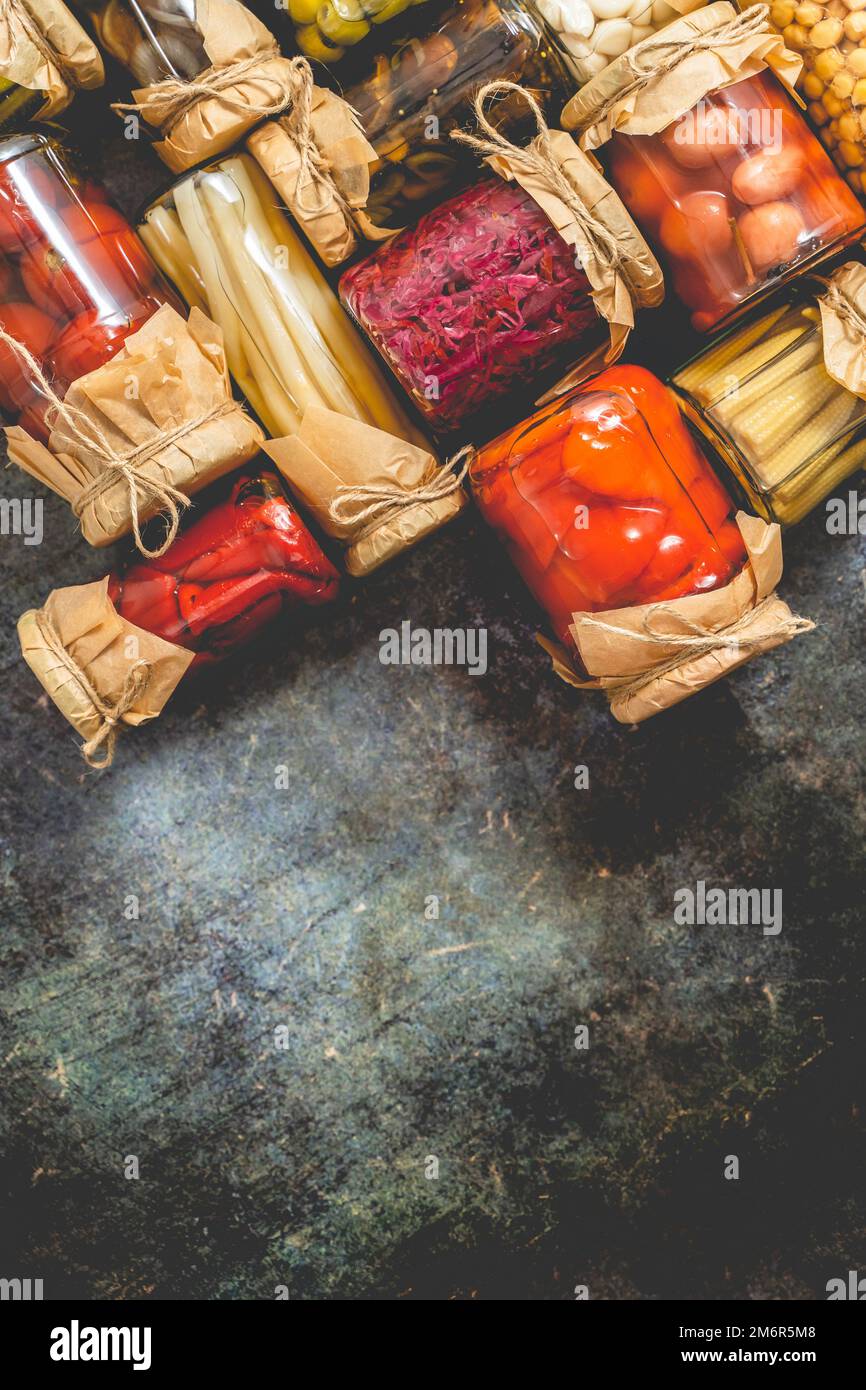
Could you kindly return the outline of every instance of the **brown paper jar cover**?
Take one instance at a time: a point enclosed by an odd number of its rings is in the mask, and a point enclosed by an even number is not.
[[[122,715],[122,722],[135,727],[157,717],[194,659],[195,655],[120,618],[108,595],[108,576],[96,582],[54,590],[40,610],[27,610],[18,621],[18,634],[23,657],[52,701],[85,741],[95,738],[104,721],[83,684],[53,650],[44,630],[47,623],[101,700],[109,707],[117,705],[131,667],[136,662],[146,662],[150,671],[146,686],[132,707]]]
[[[822,330],[824,362],[829,377],[854,394],[866,400],[866,266],[852,261],[840,267],[828,279],[826,292],[818,300]]]
[[[63,399],[80,423],[83,416],[118,455],[145,448],[148,452],[139,469],[150,479],[191,494],[255,457],[264,437],[260,428],[232,397],[221,330],[196,308],[191,311],[188,323],[168,304],[129,337],[115,358],[72,384]],[[10,459],[76,507],[79,497],[105,469],[105,461],[72,433],[69,425],[61,419],[54,425],[47,449],[18,427],[6,428]],[[120,477],[95,496],[80,513],[83,537],[94,546],[104,546],[129,533],[133,525],[129,485]],[[142,524],[160,511],[160,505],[139,495],[139,520]],[[174,431],[183,432],[175,442],[159,442]]]
[[[678,703],[736,669],[755,656],[783,644],[813,625],[796,617],[774,591],[782,573],[781,528],[741,511],[736,517],[749,561],[730,583],[711,592],[660,603],[594,613],[574,613],[570,631],[587,673],[608,693],[612,715],[621,723],[638,723]],[[573,686],[586,689],[588,684],[569,659],[566,649],[540,636],[539,640],[551,656],[556,674]],[[722,635],[736,625],[730,643],[706,652],[685,648],[664,636],[692,638],[695,628]],[[647,622],[652,626],[653,640],[647,640]]]
[[[662,30],[641,41],[583,87],[567,102],[561,117],[564,128],[580,133],[581,148],[590,150],[603,146],[617,129],[632,135],[650,135],[664,130],[708,95],[770,68],[791,92],[802,67],[802,58],[786,49],[782,38],[770,25],[767,6],[754,5],[740,13],[726,0],[718,1],[671,22]],[[712,47],[712,40],[727,33],[732,37]],[[709,40],[711,46],[689,51],[695,41],[703,45]]]
[[[41,119],[49,119],[65,109],[78,89],[92,89],[102,85],[105,78],[103,63],[98,50],[62,0],[7,0],[0,8],[0,78],[21,88],[43,94],[45,101],[36,114]]]
[[[431,453],[367,424],[314,405],[305,412],[299,432],[280,440],[267,441],[264,447],[296,495],[324,532],[345,545],[345,567],[356,578],[370,573],[457,516],[469,500],[461,486],[437,500],[395,507],[373,521],[358,524],[334,519],[330,508],[341,487],[398,487],[411,493],[439,471],[439,464]]]

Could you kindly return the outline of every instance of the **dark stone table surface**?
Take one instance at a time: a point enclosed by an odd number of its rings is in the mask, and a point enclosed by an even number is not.
[[[0,1275],[44,1278],[46,1298],[272,1299],[282,1285],[293,1298],[570,1299],[583,1283],[595,1299],[821,1299],[828,1279],[864,1265],[863,1120],[864,540],[827,536],[821,512],[788,537],[783,593],[818,629],[639,729],[614,724],[601,699],[562,686],[534,641],[539,614],[474,512],[345,596],[338,608],[279,632],[174,699],[159,722],[125,739],[110,775],[85,770],[73,735],[19,659],[14,621],[57,585],[95,579],[120,552],[91,552],[59,500],[48,498],[43,546],[0,540],[4,738],[0,779],[2,1190]],[[378,633],[407,619],[419,627],[482,625],[489,630],[489,672],[381,666]],[[128,212],[165,178],[151,152],[124,144],[97,95],[80,101],[70,124]],[[714,885],[783,889],[783,931],[674,925],[673,893],[702,879]],[[672,344],[663,325],[644,331],[643,352],[659,366]],[[33,495],[26,478],[5,473],[4,496]],[[739,1156],[740,1180],[724,1179],[726,1155]],[[574,789],[576,764],[589,767],[589,790]],[[274,787],[277,766],[289,767],[289,790]],[[441,900],[438,921],[424,917],[430,894]],[[589,1050],[574,1048],[579,1026],[589,1026]],[[124,915],[129,894],[140,899],[139,920]]]

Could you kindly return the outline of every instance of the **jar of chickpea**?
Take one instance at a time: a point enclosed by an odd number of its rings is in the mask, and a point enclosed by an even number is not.
[[[808,113],[839,169],[857,194],[866,193],[866,0],[829,0],[825,3],[806,0],[798,5],[792,0],[773,0],[770,11],[771,21],[783,36],[787,47],[802,55],[804,66],[798,86],[808,105]]]

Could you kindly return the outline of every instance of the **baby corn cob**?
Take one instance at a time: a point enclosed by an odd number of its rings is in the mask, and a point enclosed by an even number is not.
[[[731,427],[731,436],[752,463],[757,474],[763,478],[767,469],[772,476],[764,478],[769,486],[786,475],[779,471],[778,455],[783,445],[805,432],[804,427],[820,419],[825,405],[841,395],[846,396],[827,374],[822,360],[816,360],[814,365],[793,377],[741,413],[735,414]],[[850,396],[846,406],[850,412]]]
[[[725,370],[735,359],[742,359],[743,354],[756,342],[762,339],[787,311],[787,306],[783,306],[765,315],[755,323],[736,330],[716,347],[695,359],[680,370],[675,377],[676,384],[699,400],[704,396],[703,387],[707,387],[706,396],[708,400],[713,398],[713,383],[726,375]]]

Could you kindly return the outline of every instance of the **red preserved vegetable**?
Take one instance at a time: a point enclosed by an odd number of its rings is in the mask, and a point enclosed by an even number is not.
[[[516,184],[490,178],[448,201],[344,274],[339,287],[344,302],[431,425],[441,432],[456,431],[477,413],[541,377],[565,359],[571,361],[599,343],[608,331],[591,300],[589,283],[570,249],[531,197]]]
[[[474,494],[484,517],[498,534],[533,595],[546,610],[558,639],[574,648],[569,629],[572,614],[630,607],[706,592],[728,583],[746,563],[746,552],[734,516],[734,505],[691,435],[669,390],[645,368],[615,365],[479,451],[470,470]]]
[[[162,278],[136,234],[98,186],[81,178],[56,140],[39,133],[0,140],[0,266],[0,325],[28,349],[54,390],[62,397],[75,379],[103,365],[120,350],[128,336],[141,327],[165,302],[184,310]],[[48,403],[33,374],[7,342],[0,344],[0,408],[45,443],[49,435],[44,421]]]
[[[109,579],[109,595],[119,615],[138,627],[197,654],[189,670],[218,661],[252,639],[278,614],[304,604],[316,606],[336,599],[340,577],[287,498],[276,474],[267,468],[239,476],[226,499],[216,504],[185,530],[161,557],[146,561],[138,559]]]

